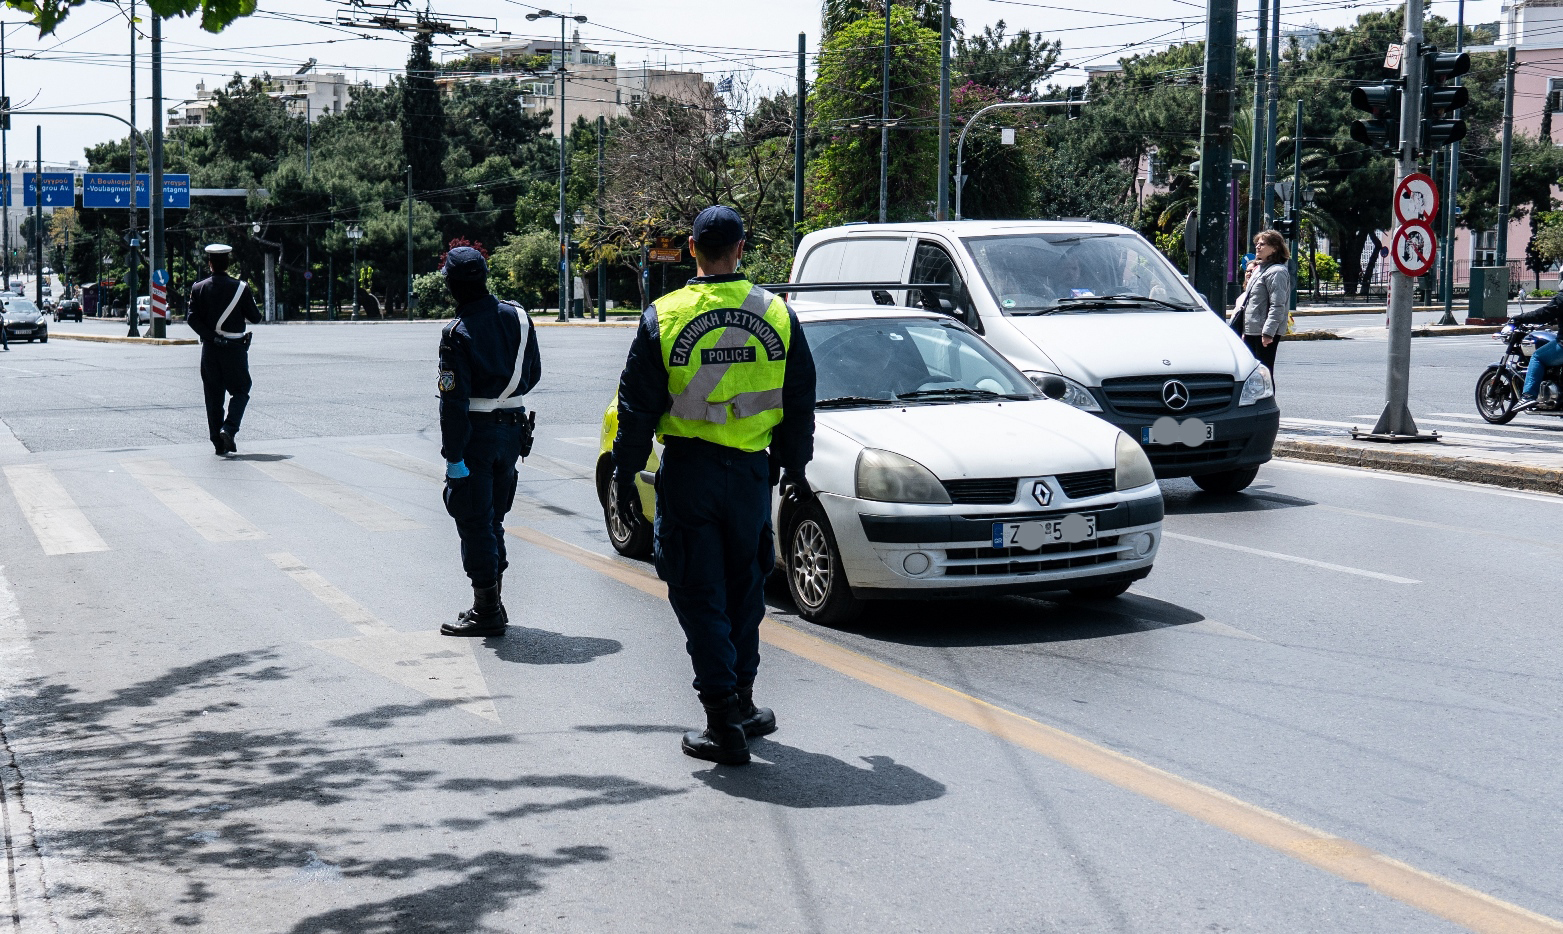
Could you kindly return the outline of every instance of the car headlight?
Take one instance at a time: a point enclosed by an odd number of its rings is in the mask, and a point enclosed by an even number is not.
[[[1042,380],[1048,377],[1056,377],[1062,380],[1066,388],[1065,393],[1060,400],[1083,411],[1098,412],[1102,411],[1100,406],[1096,399],[1089,390],[1079,383],[1061,375],[1039,371],[1025,371],[1024,375],[1040,390]]]
[[[1119,491],[1134,489],[1153,483],[1156,479],[1151,463],[1139,444],[1125,433],[1120,432],[1117,437],[1116,452],[1115,488]]]
[[[951,500],[942,484],[934,474],[918,462],[893,452],[865,447],[856,461],[855,480],[856,494],[858,498],[883,502],[949,504]]]
[[[1243,384],[1239,401],[1240,406],[1252,405],[1261,400],[1272,397],[1274,393],[1274,385],[1272,376],[1267,366],[1259,364]]]

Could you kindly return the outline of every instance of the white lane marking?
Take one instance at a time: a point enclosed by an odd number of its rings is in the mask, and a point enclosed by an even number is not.
[[[1557,439],[1538,437],[1532,432],[1527,432],[1528,437],[1521,438],[1458,432],[1441,432],[1443,438],[1465,442],[1476,442],[1478,446],[1507,445],[1518,443],[1540,446],[1554,446],[1563,445],[1563,439]],[[1351,428],[1364,428],[1364,423],[1358,423],[1288,417],[1281,420],[1283,428],[1289,424],[1300,426]],[[1417,418],[1417,424],[1448,425],[1464,428],[1483,427],[1426,418]],[[1500,426],[1484,426],[1495,429]],[[1525,429],[1504,429],[1523,431]]]
[[[600,439],[593,437],[576,437],[574,438],[560,438],[559,440],[564,443],[589,447],[597,447],[600,443]]]
[[[425,528],[421,524],[369,498],[326,476],[286,461],[251,461],[252,466],[322,506],[369,531],[401,531]]]
[[[151,492],[167,507],[206,539],[214,542],[256,540],[266,538],[265,534],[166,461],[158,460],[122,461],[124,468]]]
[[[1477,424],[1447,419],[1423,417],[1415,420],[1420,424],[1428,424],[1506,433],[1520,435],[1526,438],[1546,443],[1556,443],[1563,442],[1563,434],[1554,427],[1537,425],[1533,426],[1529,423],[1498,425],[1483,423],[1479,418]]]
[[[45,554],[56,555],[108,551],[109,547],[47,466],[41,464],[5,465],[4,472],[24,517],[31,527]]]
[[[4,421],[0,419],[0,456],[10,456],[25,455],[30,453],[26,446],[18,439],[10,428]]]
[[[1545,429],[1557,432],[1563,425],[1563,421],[1556,418],[1536,418],[1521,416],[1507,424],[1511,426],[1527,426]],[[1480,427],[1499,427],[1488,424],[1478,415],[1463,413],[1434,412],[1433,417],[1452,418],[1483,423]]]
[[[1322,473],[1344,473],[1361,478],[1368,478],[1400,483],[1441,487],[1447,489],[1511,498],[1563,506],[1563,496],[1517,492],[1490,485],[1407,475],[1390,471],[1331,464],[1318,463],[1286,458],[1277,458],[1265,463],[1265,468]]]
[[[289,553],[275,553],[267,556],[284,572],[362,634],[358,637],[312,641],[310,645],[426,696],[446,702],[476,716],[497,723],[501,720],[478,665],[471,639],[446,637],[434,631],[400,633],[382,621],[368,609]]]
[[[307,591],[329,607],[362,634],[369,636],[397,633],[368,609],[315,572],[290,553],[281,552],[266,555],[268,559]]]
[[[1338,572],[1401,584],[1417,584],[1422,582],[1417,580],[1290,555],[1224,542],[1171,532],[1163,530],[1164,537],[1186,541],[1299,564]]]
[[[443,483],[446,478],[443,467],[417,457],[390,449],[372,448],[359,448],[349,450],[354,455],[422,477]],[[551,505],[524,492],[517,491],[510,515],[534,521],[541,521],[576,515],[574,511]]]
[[[1340,507],[1320,503],[1315,504],[1315,508],[1336,513],[1375,520],[1458,533],[1486,536],[1542,547],[1556,549],[1563,548],[1563,541],[1552,542],[1511,535],[1484,529],[1439,523]]]

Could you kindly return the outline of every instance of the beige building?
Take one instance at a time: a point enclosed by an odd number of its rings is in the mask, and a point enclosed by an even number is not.
[[[350,100],[350,87],[343,73],[322,74],[311,71],[302,75],[271,76],[267,92],[269,96],[282,100],[290,113],[295,116],[309,118],[312,123],[329,114],[340,114]],[[215,104],[214,93],[202,81],[196,85],[196,97],[169,108],[168,126],[206,126],[211,124],[211,112]]]
[[[444,89],[460,81],[519,80],[523,91],[522,106],[530,113],[552,112],[552,134],[557,138],[560,133],[559,94],[557,70],[563,65],[565,72],[565,118],[573,125],[580,117],[593,122],[599,117],[611,118],[628,116],[632,106],[654,95],[689,100],[699,96],[703,86],[710,86],[702,74],[653,67],[650,63],[620,65],[613,54],[599,52],[584,45],[577,30],[571,40],[562,46],[558,41],[532,40],[481,46],[465,60],[471,70],[447,71],[436,80]]]

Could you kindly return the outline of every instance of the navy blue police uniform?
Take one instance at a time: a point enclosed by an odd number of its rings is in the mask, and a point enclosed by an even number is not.
[[[463,567],[477,595],[474,610],[460,616],[457,623],[441,627],[448,635],[493,635],[503,631],[506,618],[498,602],[500,582],[507,565],[503,520],[513,504],[517,481],[516,462],[530,442],[530,421],[521,397],[538,383],[542,371],[535,330],[526,314],[514,304],[502,302],[486,291],[459,304],[456,317],[443,329],[439,350],[438,386],[440,403],[441,453],[448,465],[443,500],[458,529]],[[454,281],[464,274],[482,282],[487,273],[480,254],[470,248],[456,248],[447,256],[446,276]],[[493,606],[482,621],[486,592],[493,589]]]
[[[759,625],[766,611],[762,587],[775,562],[771,518],[771,490],[781,473],[807,491],[804,470],[813,453],[815,370],[808,344],[792,310],[786,310],[790,331],[781,390],[781,421],[772,428],[769,450],[748,451],[702,438],[666,435],[656,486],[655,552],[658,575],[667,583],[670,603],[682,627],[695,675],[693,684],[707,713],[707,732],[686,734],[682,748],[688,755],[729,764],[748,762],[745,739],[775,731],[774,714],[753,704],[753,687],[759,665]],[[676,412],[656,304],[645,310],[620,379],[618,399],[618,430],[613,449],[617,490],[634,491],[633,478],[649,460],[654,436],[667,413]],[[743,239],[741,220],[729,208],[708,209],[696,219],[694,240],[714,250]],[[746,280],[741,273],[692,278],[685,289],[707,290]],[[630,499],[621,509],[639,509],[634,494],[622,493]]]
[[[222,244],[211,244],[206,249],[207,256],[224,267],[192,286],[186,322],[200,338],[202,346],[200,369],[210,438],[219,456],[235,452],[234,436],[238,433],[249,399],[252,385],[248,367],[248,350],[253,334],[247,331],[247,323],[259,324],[263,319],[250,289],[242,281],[229,277],[225,270],[231,248]]]

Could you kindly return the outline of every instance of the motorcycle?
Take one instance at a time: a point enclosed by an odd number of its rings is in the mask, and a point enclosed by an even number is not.
[[[1505,343],[1505,349],[1498,362],[1489,365],[1478,380],[1475,391],[1476,409],[1483,419],[1491,424],[1506,424],[1516,416],[1515,408],[1519,404],[1529,362],[1538,345],[1537,332],[1556,337],[1550,330],[1541,326],[1509,323],[1492,337]],[[1545,372],[1538,394],[1538,405],[1528,410],[1528,414],[1563,416],[1563,367],[1550,367]]]

